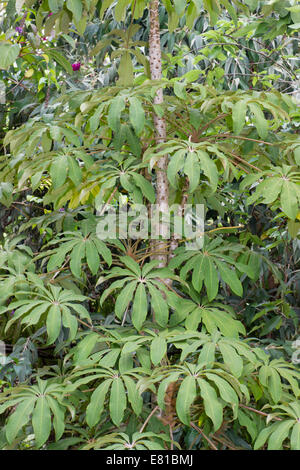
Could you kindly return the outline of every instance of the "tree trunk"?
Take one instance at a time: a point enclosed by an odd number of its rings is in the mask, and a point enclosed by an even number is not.
[[[150,3],[150,22],[149,45],[150,69],[152,80],[161,80],[162,76],[160,34],[159,15],[158,11],[159,5],[159,0],[152,0]],[[169,206],[169,185],[167,177],[168,156],[166,154],[158,160],[156,167],[156,202],[158,211],[163,214],[168,214]],[[168,242],[167,240],[168,228],[167,224],[159,223],[158,233],[165,240],[152,240],[152,249],[155,253],[152,258],[160,260],[159,267],[166,267],[168,260]],[[165,119],[155,114],[154,117],[155,139],[157,145],[166,142],[166,124]],[[154,104],[163,104],[163,90],[159,88],[154,99]]]

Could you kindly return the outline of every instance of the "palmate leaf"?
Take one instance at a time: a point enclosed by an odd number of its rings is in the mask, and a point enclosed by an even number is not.
[[[165,410],[165,405],[166,393],[170,384],[178,382],[179,375],[183,373],[186,375],[181,382],[176,399],[176,412],[180,420],[185,424],[189,426],[191,421],[190,416],[191,406],[197,397],[202,397],[205,413],[211,420],[214,426],[215,431],[219,429],[223,421],[223,407],[231,404],[235,417],[237,413],[239,401],[242,396],[239,382],[234,379],[230,375],[219,369],[206,371],[202,366],[196,368],[195,366],[186,364],[185,366],[176,366],[171,367],[162,374],[166,376],[162,381],[160,377],[160,383],[158,391],[158,403],[161,408]]]
[[[280,420],[262,429],[255,442],[254,449],[258,449],[264,446],[267,441],[268,443],[268,450],[279,450],[282,448],[284,441],[289,440],[291,450],[300,450],[300,425],[299,427],[300,410],[299,403],[295,401],[294,402],[286,403],[281,405],[277,405],[273,407],[275,415]]]
[[[256,450],[262,447],[268,440],[268,450],[281,450],[283,441],[289,437],[290,431],[294,423],[294,420],[286,420],[282,422],[277,422],[263,429],[258,436],[255,442],[254,449]]]
[[[34,281],[28,284],[29,290],[22,293],[27,297],[19,301],[10,303],[5,309],[6,311],[15,309],[15,315],[7,322],[6,329],[10,328],[13,323],[22,318],[21,324],[30,325],[38,325],[44,318],[47,329],[48,339],[48,344],[54,343],[58,337],[61,331],[62,325],[69,329],[69,340],[74,339],[78,328],[75,312],[81,317],[90,321],[90,317],[88,311],[79,302],[86,300],[85,296],[76,294],[72,291],[51,285],[49,289],[46,289],[41,282],[37,286]],[[36,293],[33,289],[33,285],[36,289]]]
[[[192,285],[197,292],[200,292],[204,284],[209,302],[216,298],[219,288],[219,276],[232,290],[237,295],[242,296],[243,292],[243,288],[238,276],[239,271],[246,274],[252,278],[255,276],[252,266],[237,260],[239,253],[245,250],[241,245],[224,244],[220,245],[221,239],[216,238],[212,241],[206,240],[204,246],[203,253],[199,253],[198,251],[182,252],[178,249],[178,254],[172,259],[169,266],[172,268],[176,268],[184,264],[180,271],[180,278],[185,280],[189,272],[192,272]],[[250,264],[249,256],[247,260]],[[244,259],[246,260],[244,253]]]
[[[35,437],[35,445],[38,449],[46,442],[49,437],[52,427],[52,415],[53,417],[53,424],[57,439],[60,438],[63,433],[65,426],[64,420],[65,406],[61,404],[63,396],[65,392],[61,385],[52,382],[51,384],[38,378],[36,385],[30,386],[26,385],[21,387],[17,387],[12,391],[11,395],[8,399],[6,406],[15,408],[8,419],[5,428],[6,437],[8,442],[12,443],[23,427],[31,422]],[[19,404],[15,407],[17,399]]]
[[[234,310],[230,307],[219,302],[208,302],[208,298],[201,298],[197,293],[190,291],[192,295],[192,299],[182,299],[177,296],[168,295],[168,300],[170,305],[175,311],[170,318],[170,325],[173,326],[184,323],[185,328],[194,331],[198,331],[199,324],[202,324],[211,335],[214,331],[218,330],[225,336],[238,338],[240,333],[245,335],[245,328],[241,321],[237,320]]]
[[[299,383],[300,375],[299,371],[296,367],[291,364],[288,365],[278,358],[268,362],[268,358],[264,360],[265,364],[260,367],[259,374],[259,381],[266,389],[271,396],[274,402],[276,403],[280,400],[283,393],[283,383],[286,382],[290,385],[295,396],[299,396],[300,391],[299,387]]]
[[[80,278],[82,270],[83,260],[86,259],[88,267],[95,276],[101,267],[101,258],[109,265],[111,265],[112,259],[111,251],[110,250],[103,241],[97,238],[96,234],[88,234],[85,236],[80,232],[62,232],[63,238],[51,241],[46,247],[46,248],[52,245],[59,244],[59,248],[46,252],[45,255],[40,255],[39,257],[45,256],[46,257],[50,255],[47,266],[48,272],[55,270],[55,268],[61,267],[66,261],[66,256],[68,255],[70,259],[70,268],[72,273],[75,277]]]
[[[127,398],[137,416],[141,413],[143,399],[139,393],[136,381],[142,378],[139,371],[134,372],[131,369],[123,373],[118,370],[109,367],[97,366],[92,368],[87,365],[77,370],[73,375],[72,382],[73,382],[72,389],[75,390],[88,383],[98,381],[97,385],[91,396],[86,413],[86,419],[89,427],[94,427],[100,420],[104,409],[106,397],[108,401],[108,408],[111,419],[116,426],[120,425],[124,417],[124,413],[127,405]]]
[[[252,185],[254,181],[260,180],[254,191],[248,199],[247,202],[249,204],[262,202],[266,204],[278,204],[286,216],[293,220],[295,220],[299,211],[300,203],[300,189],[299,180],[300,174],[291,166],[284,165],[283,168],[279,167],[274,167],[270,170],[262,172],[257,175],[249,175],[246,177],[241,185],[241,189]]]
[[[197,187],[200,177],[200,170],[202,170],[209,182],[210,187],[213,192],[216,191],[219,178],[217,168],[214,161],[204,149],[198,148],[200,146],[195,144],[193,148],[187,147],[186,141],[180,145],[179,151],[175,145],[172,150],[176,152],[171,156],[167,171],[167,175],[171,185],[176,189],[178,186],[178,175],[181,171],[188,177],[190,186],[189,190],[192,191]]]
[[[159,279],[177,279],[180,283],[180,278],[174,275],[173,271],[167,268],[156,269],[157,261],[151,262],[144,265],[142,270],[137,262],[128,256],[121,256],[120,260],[128,269],[114,267],[108,276],[101,278],[98,282],[103,282],[104,280],[122,276],[124,278],[113,282],[106,292],[103,293],[100,300],[101,306],[104,301],[113,291],[122,288],[116,299],[115,308],[115,314],[120,320],[126,311],[132,303],[131,314],[133,325],[140,331],[146,319],[148,311],[148,293],[150,297],[149,302],[153,310],[156,322],[163,327],[168,323],[169,311],[168,300],[166,296],[168,289]]]

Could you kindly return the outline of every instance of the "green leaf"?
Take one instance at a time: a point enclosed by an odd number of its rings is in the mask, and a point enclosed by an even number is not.
[[[9,443],[11,444],[18,434],[22,427],[26,425],[33,410],[36,400],[35,396],[34,398],[26,398],[23,402],[18,405],[16,409],[9,418],[5,428],[6,432],[6,437]]]
[[[155,200],[155,192],[153,187],[151,183],[142,176],[141,174],[137,173],[132,173],[132,176],[134,180],[136,185],[140,188],[143,194],[150,202],[154,204]]]
[[[262,447],[265,443],[275,427],[277,426],[277,423],[273,423],[272,425],[265,428],[260,432],[255,442],[254,446],[254,450],[256,450]]]
[[[138,98],[134,97],[130,97],[129,100],[130,105],[129,108],[129,115],[130,121],[137,135],[139,135],[144,128],[145,122],[145,113],[141,102]]]
[[[238,397],[236,393],[229,383],[227,381],[215,374],[210,373],[206,373],[206,377],[210,380],[214,382],[217,386],[219,390],[220,395],[223,400],[235,406],[237,412],[238,403],[239,403]]]
[[[297,147],[293,149],[295,150],[293,150],[294,152],[295,161],[299,167],[300,165],[300,146]]]
[[[66,3],[68,10],[72,12],[74,20],[77,22],[78,22],[81,20],[82,16],[82,1],[80,0],[67,0],[67,3]]]
[[[38,448],[44,444],[48,438],[51,430],[51,415],[49,406],[45,396],[41,396],[37,399],[35,408],[33,412],[32,419],[32,423],[35,436],[35,443]]]
[[[126,266],[129,269],[137,276],[140,277],[141,275],[141,270],[139,264],[129,256],[125,255],[127,256],[123,256],[120,258],[121,260]]]
[[[192,404],[196,397],[196,383],[195,378],[191,376],[186,376],[183,380],[180,386],[177,397],[176,402],[176,411],[179,418],[182,422],[188,426],[190,425],[190,408]]]
[[[111,251],[107,247],[103,241],[96,238],[93,241],[97,248],[99,253],[107,264],[110,266],[112,262],[112,258]]]
[[[47,395],[46,398],[53,414],[53,425],[55,432],[55,436],[57,441],[60,439],[63,434],[65,427],[64,413],[64,409],[58,404],[56,400],[49,395]]]
[[[224,363],[228,366],[231,371],[237,378],[241,376],[243,369],[243,361],[241,357],[237,354],[233,347],[228,344],[225,344],[222,340],[219,344],[219,346],[220,350],[223,357]]]
[[[60,156],[56,157],[51,165],[50,170],[49,172],[53,183],[53,187],[56,189],[64,184],[67,176],[68,164],[67,158],[64,154]]]
[[[185,151],[183,150],[179,150],[172,156],[168,165],[167,172],[168,179],[171,185],[175,188],[177,187],[177,179],[176,179],[178,171],[179,171],[183,168],[185,159]]]
[[[69,154],[68,158],[69,178],[71,179],[75,186],[77,186],[81,183],[82,177],[82,173],[79,165],[76,159],[72,157]]]
[[[85,244],[82,240],[80,242],[76,244],[71,253],[70,268],[72,273],[75,277],[80,278],[81,274],[81,262],[85,255]]]
[[[165,338],[158,336],[157,337],[156,336],[152,342],[151,341],[150,352],[151,360],[154,365],[158,365],[167,352],[167,343]]]
[[[111,128],[113,131],[118,132],[120,129],[121,112],[125,109],[125,97],[120,96],[113,99],[109,108],[108,117],[108,124]]]
[[[236,295],[241,296],[243,295],[243,287],[234,270],[228,268],[224,263],[216,261],[217,266],[218,266],[221,278],[225,281],[225,283],[229,285],[231,289]]]
[[[121,424],[124,414],[126,407],[126,401],[127,403],[126,395],[122,379],[119,377],[113,379],[111,390],[109,406],[110,414],[112,420],[115,425],[118,426]]]
[[[296,422],[293,427],[291,435],[291,450],[300,450],[300,422]]]
[[[189,152],[187,155],[186,160],[184,166],[184,173],[188,176],[189,182],[189,191],[192,192],[196,190],[198,183],[199,185],[200,171],[200,167],[197,156],[196,156],[195,152]]]
[[[104,407],[105,400],[107,392],[112,382],[112,379],[108,379],[101,383],[94,391],[91,396],[90,402],[86,410],[86,420],[89,427],[94,427],[100,420]]]
[[[274,368],[270,367],[269,370],[270,371],[269,378],[269,390],[272,397],[275,403],[277,403],[280,399],[282,395],[282,389],[280,376],[279,374]]]
[[[276,177],[269,177],[269,178],[262,183],[261,182],[260,188],[264,187],[263,188],[262,194],[264,198],[263,202],[266,204],[269,204],[275,201],[280,193],[282,188],[283,180],[282,178]]]
[[[15,61],[19,55],[20,50],[20,46],[17,44],[11,45],[13,44],[3,43],[4,42],[0,43],[0,69],[8,69]]]
[[[137,281],[133,281],[128,284],[125,287],[118,296],[115,305],[115,313],[118,318],[121,319],[130,302],[133,300],[133,294],[137,284]]]
[[[160,326],[164,327],[167,325],[169,314],[169,309],[166,301],[163,297],[159,290],[152,286],[153,285],[148,284],[149,294],[150,292],[151,298],[151,305],[154,311],[155,315],[155,320]]]
[[[135,414],[138,416],[141,414],[143,405],[143,400],[141,396],[138,392],[137,387],[134,381],[129,377],[125,375],[124,374],[123,378],[127,391],[129,401]]]
[[[218,182],[218,173],[216,165],[207,153],[201,150],[198,150],[197,152],[199,159],[201,168],[209,180],[211,184],[211,189],[212,191],[216,191]]]
[[[294,420],[288,420],[282,422],[278,424],[277,425],[275,430],[271,435],[268,442],[268,450],[279,450],[282,448],[282,444],[284,440],[288,437],[290,428],[294,425]]]
[[[78,329],[78,325],[76,317],[69,312],[69,309],[63,306],[62,321],[64,327],[69,329],[69,336],[68,340],[71,341],[76,337],[77,329]]]
[[[234,135],[239,135],[245,125],[245,119],[246,115],[247,105],[246,101],[241,100],[234,104],[232,108],[233,131]]]
[[[200,354],[198,358],[198,364],[202,364],[202,363],[208,366],[209,368],[215,361],[215,354],[216,346],[213,342],[209,342],[209,343],[204,344],[201,350]]]
[[[180,15],[184,12],[186,5],[186,1],[184,0],[174,0],[174,2],[175,10],[178,16],[182,16]]]
[[[122,54],[118,70],[119,78],[119,79],[117,83],[119,86],[131,86],[133,85],[134,75],[133,65],[131,57],[130,51],[126,51]]]
[[[130,0],[118,0],[118,2],[116,2],[114,13],[116,21],[121,22],[119,21],[124,21],[125,17],[126,9],[130,2]]]
[[[299,205],[297,199],[297,188],[295,184],[288,181],[284,180],[282,186],[281,196],[280,198],[281,206],[283,211],[290,219],[295,220],[296,217],[299,210]]]
[[[50,49],[52,50],[47,49],[47,54],[51,59],[55,60],[55,62],[64,68],[67,73],[72,74],[73,72],[72,66],[71,65],[69,61],[61,54],[55,50]]]
[[[192,259],[191,261],[194,265],[194,267],[192,277],[192,282],[194,289],[198,292],[200,292],[202,288],[203,282],[203,280],[205,276],[204,270],[204,266],[206,266],[206,257],[201,254],[197,256],[197,257],[196,263],[193,263]]]
[[[98,251],[95,245],[92,240],[87,240],[85,244],[86,248],[86,256],[88,265],[93,275],[96,275],[99,269],[100,265],[100,259],[98,253]]]
[[[254,103],[248,103],[248,105],[250,109],[254,116],[254,123],[258,133],[261,138],[261,139],[265,139],[267,137],[268,133],[268,121],[265,119],[264,114],[262,110],[258,104]]]
[[[61,313],[60,309],[58,305],[52,305],[50,308],[48,313],[46,322],[48,338],[48,344],[53,344],[59,335],[61,328]]]
[[[140,331],[146,319],[147,315],[148,305],[146,292],[145,287],[143,283],[139,283],[139,284],[136,290],[133,304],[132,309],[131,319],[134,326],[138,331]]]
[[[218,399],[214,388],[203,379],[199,378],[198,377],[197,381],[200,388],[202,398],[203,398],[205,412],[212,421],[214,426],[214,430],[217,431],[222,424],[223,420],[223,409],[221,404]]]
[[[210,256],[204,256],[203,264],[204,280],[205,288],[206,286],[208,300],[211,301],[215,298],[218,292],[219,280],[217,271],[212,261],[209,257]]]
[[[186,86],[185,83],[181,83],[177,81],[175,81],[174,84],[174,92],[177,97],[181,99],[185,100],[187,99],[186,88],[185,90]]]

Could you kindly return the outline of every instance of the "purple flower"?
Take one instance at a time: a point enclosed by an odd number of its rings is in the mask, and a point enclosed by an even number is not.
[[[64,208],[60,208],[59,211],[60,212],[64,212],[66,210]]]
[[[77,71],[80,70],[81,64],[82,63],[79,62],[71,64],[72,66],[73,71]]]
[[[53,15],[53,12],[49,12],[48,16],[47,14],[48,17]]]
[[[19,26],[18,26],[15,28],[18,33],[21,34],[23,33],[23,28]]]

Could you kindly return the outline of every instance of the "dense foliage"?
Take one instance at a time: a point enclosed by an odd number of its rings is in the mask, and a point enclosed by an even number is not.
[[[299,53],[300,6],[296,0],[161,0],[9,0],[0,6],[0,149],[0,338],[6,346],[0,362],[0,449],[138,449],[300,449],[299,360],[300,273],[300,226]],[[204,248],[187,249],[187,236],[165,235],[163,221],[159,222],[160,240],[116,234],[103,241],[96,232],[108,206],[127,208],[129,226],[143,203],[148,211],[155,202],[161,211],[177,203],[177,220],[186,217],[185,205],[205,205]]]

